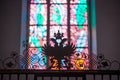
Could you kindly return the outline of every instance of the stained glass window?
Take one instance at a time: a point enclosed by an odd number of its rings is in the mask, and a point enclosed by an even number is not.
[[[49,70],[89,70],[89,56],[88,37],[88,27],[89,29],[88,22],[88,7],[87,0],[30,0],[29,17],[29,25],[28,23],[29,28],[28,53],[28,69],[32,69]]]

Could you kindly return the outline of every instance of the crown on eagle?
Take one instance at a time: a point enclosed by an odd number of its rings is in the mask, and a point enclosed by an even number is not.
[[[63,33],[60,33],[59,29],[57,33],[54,33],[54,37],[57,39],[62,39],[63,36],[64,38]]]

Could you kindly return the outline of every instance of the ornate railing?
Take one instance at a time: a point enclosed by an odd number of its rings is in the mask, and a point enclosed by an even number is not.
[[[22,70],[18,69],[20,70],[0,70],[0,80],[120,80],[119,78],[120,74],[120,71],[118,70],[89,70],[73,71],[48,71],[32,70]]]

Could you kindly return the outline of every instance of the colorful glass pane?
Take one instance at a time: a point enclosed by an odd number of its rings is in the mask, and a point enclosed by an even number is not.
[[[46,63],[47,59],[46,56],[43,54],[42,53],[39,49],[40,48],[29,48],[28,51],[28,56],[29,54],[28,59],[28,69],[42,69],[42,70],[46,69],[46,65],[47,61]]]
[[[29,29],[29,46],[32,47],[40,47],[44,45],[45,44],[46,44],[47,28],[46,26],[30,26]]]
[[[38,24],[39,25],[46,25],[47,23],[47,5],[43,4],[31,4],[30,7],[30,25]]]
[[[70,5],[71,10],[70,11],[70,19],[71,17],[70,24],[73,25],[79,25],[79,29],[80,28],[84,27],[81,25],[87,25],[88,24],[88,20],[87,15],[88,17],[87,12],[87,5],[83,5],[77,4],[79,5]]]
[[[87,2],[87,0],[70,0],[70,3],[82,3],[86,4]]]
[[[70,29],[71,33],[71,42],[77,46],[75,47],[88,47],[88,26],[85,26],[81,29],[80,30],[78,26],[71,26],[71,31]]]
[[[31,3],[46,3],[46,0],[31,0]]]
[[[72,65],[71,70],[89,70],[89,57],[88,48],[78,48],[75,50],[79,50],[81,51],[77,51],[75,54],[71,55],[70,60],[71,58],[70,62],[73,66]]]
[[[67,0],[50,0],[50,3],[67,3]]]
[[[51,4],[50,9],[50,24],[53,25],[59,25],[57,26],[62,25],[67,25],[67,5],[61,5]]]

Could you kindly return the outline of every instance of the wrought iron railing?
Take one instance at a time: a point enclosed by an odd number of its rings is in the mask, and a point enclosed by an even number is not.
[[[118,70],[90,70],[74,71],[48,71],[32,70],[22,70],[18,69],[20,70],[0,70],[0,80],[120,80],[120,71]]]

